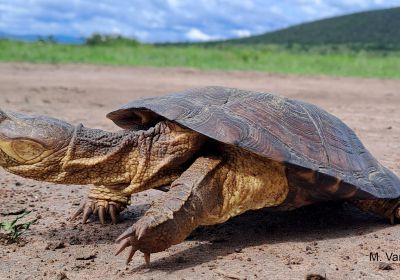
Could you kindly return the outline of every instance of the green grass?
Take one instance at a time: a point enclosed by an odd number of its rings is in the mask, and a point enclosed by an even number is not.
[[[32,212],[24,210],[21,214],[17,215],[13,220],[0,222],[0,233],[3,231],[6,235],[9,241],[12,242],[16,242],[23,233],[29,229],[32,224],[36,222],[36,219],[28,222],[22,223],[16,223],[20,220]]]
[[[240,70],[266,71],[273,73],[285,73],[290,74],[313,75],[354,76],[365,77],[400,78],[400,51],[385,52],[345,51],[333,51],[329,49],[303,50],[290,50],[277,46],[268,45],[250,46],[207,46],[197,45],[168,46],[140,45],[135,46],[123,45],[62,45],[42,42],[28,43],[4,40],[0,40],[0,61],[9,62],[24,62],[60,64],[71,63],[121,65],[168,67],[189,67],[201,69]]]

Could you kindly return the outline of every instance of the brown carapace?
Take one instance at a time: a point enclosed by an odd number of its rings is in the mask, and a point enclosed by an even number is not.
[[[285,164],[291,179],[303,187],[296,191],[298,198],[292,202],[294,207],[323,200],[342,199],[387,199],[400,197],[400,181],[398,177],[378,162],[363,145],[353,131],[339,119],[314,105],[302,101],[294,100],[267,93],[254,92],[222,87],[208,87],[191,89],[181,93],[160,97],[150,98],[133,101],[106,116],[123,128],[131,128],[137,125],[151,125],[163,119],[170,120],[219,142],[229,144],[252,152],[260,156]]]
[[[129,202],[130,194],[152,188],[161,188],[169,190],[156,200],[142,218],[116,240],[121,243],[118,253],[129,247],[128,263],[138,249],[145,254],[146,263],[150,262],[150,254],[164,250],[174,244],[181,243],[197,226],[221,223],[248,210],[267,208],[278,210],[289,210],[316,202],[346,200],[362,209],[386,217],[394,224],[400,217],[400,179],[376,160],[366,149],[352,130],[336,117],[311,104],[266,93],[254,92],[222,87],[207,87],[192,89],[176,94],[133,101],[106,115],[125,131],[116,134],[79,127],[67,129],[68,133],[56,159],[45,156],[40,162],[42,168],[48,162],[54,163],[57,159],[62,163],[51,169],[52,176],[44,177],[36,165],[34,172],[18,166],[16,157],[32,146],[21,148],[17,156],[12,145],[14,138],[6,128],[16,126],[7,122],[27,117],[4,112],[0,122],[0,164],[10,171],[26,177],[62,183],[94,184],[89,193],[89,198],[73,217],[82,213],[85,222],[92,213],[98,213],[102,222],[107,212],[116,223],[116,212],[121,211]]]

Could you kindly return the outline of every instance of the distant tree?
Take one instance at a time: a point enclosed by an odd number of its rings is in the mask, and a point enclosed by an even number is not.
[[[56,44],[57,42],[54,36],[52,35],[50,35],[46,37],[40,36],[38,36],[37,40],[39,41],[37,42],[43,43]]]
[[[53,35],[49,35],[48,37],[47,35],[47,41],[46,39],[47,43],[56,44],[57,42],[54,36]]]
[[[86,37],[85,44],[88,45],[102,45],[104,42],[103,36],[101,34],[95,33],[94,34],[87,38]]]
[[[105,45],[119,45],[136,46],[140,44],[136,39],[124,37],[120,35],[107,35],[96,33],[94,33],[94,34],[87,38],[86,37],[85,44],[88,45],[92,46]]]
[[[37,42],[43,43],[47,42],[46,41],[44,37],[40,36],[38,36],[37,40],[39,41]]]

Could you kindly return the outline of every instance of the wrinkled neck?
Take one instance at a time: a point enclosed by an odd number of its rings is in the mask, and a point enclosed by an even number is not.
[[[138,139],[142,131],[124,130],[117,132],[108,132],[103,130],[87,128],[82,125],[78,125],[75,130],[69,145],[65,161],[67,166],[74,165],[89,167],[103,162],[112,160],[114,156],[121,158],[121,152],[136,147],[138,144]]]
[[[62,153],[52,168],[43,179],[52,182],[68,184],[90,184],[107,186],[118,189],[127,194],[138,192],[148,189],[168,185],[179,176],[188,166],[196,153],[204,142],[205,137],[193,131],[181,127],[165,120],[146,130],[124,130],[116,133],[95,129],[86,128],[81,125],[77,126],[69,144]]]
[[[132,162],[138,143],[138,139],[140,135],[140,131],[126,130],[114,133],[96,129],[87,128],[79,124],[76,128],[62,163],[62,171],[60,175],[60,179],[63,183],[78,184],[112,185],[125,184],[129,184],[130,180],[130,173],[135,172],[134,165],[127,165],[128,161]]]

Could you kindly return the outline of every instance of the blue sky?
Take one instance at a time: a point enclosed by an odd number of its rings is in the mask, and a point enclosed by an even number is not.
[[[77,37],[84,37],[94,33],[120,34],[125,36],[136,37],[141,41],[150,42],[203,41],[253,35],[282,28],[299,23],[332,16],[367,10],[400,6],[400,0],[196,0],[192,1],[176,0],[100,0],[93,1],[83,0],[0,0],[0,32],[19,35],[63,35]]]

